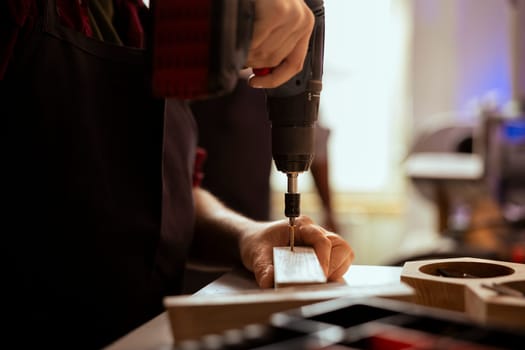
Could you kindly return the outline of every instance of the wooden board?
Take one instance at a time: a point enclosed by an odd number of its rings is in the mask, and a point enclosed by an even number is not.
[[[252,324],[267,324],[274,313],[292,309],[305,305],[341,297],[354,297],[358,298],[372,296],[405,301],[411,300],[413,292],[409,286],[399,281],[399,274],[395,273],[395,280],[392,279],[392,268],[384,267],[367,266],[361,267],[353,267],[355,273],[348,272],[348,279],[343,283],[329,283],[307,286],[286,287],[277,289],[252,289],[236,291],[230,287],[234,284],[250,285],[256,288],[253,278],[248,281],[236,275],[227,275],[215,282],[216,286],[208,288],[194,295],[169,296],[164,299],[164,304],[167,310],[174,341],[194,340],[210,334],[220,334],[228,330],[241,329]]]
[[[525,329],[525,265],[507,262],[466,257],[445,259],[413,261],[405,262],[400,279],[415,289],[414,302],[424,305],[463,312],[472,319],[484,323],[492,323],[521,329]],[[485,286],[499,286],[510,287],[523,296],[512,296],[499,293]]]
[[[319,284],[327,283],[327,279],[322,269],[314,249],[310,247],[295,246],[293,252],[289,246],[284,247],[273,247],[274,278],[274,287],[279,288],[291,286]]]

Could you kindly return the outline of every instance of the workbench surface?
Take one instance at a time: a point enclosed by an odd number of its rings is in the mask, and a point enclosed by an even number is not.
[[[364,296],[369,295],[371,296],[380,294],[385,289],[390,289],[402,293],[411,293],[410,288],[403,284],[400,280],[400,275],[403,267],[383,266],[361,265],[352,265],[344,277],[345,281],[349,286],[354,287]],[[169,350],[174,341],[172,336],[167,312],[164,312],[131,332],[106,348],[105,350]],[[225,274],[195,293],[195,295],[215,295],[221,293],[234,293],[258,288],[252,276],[243,272],[237,271],[233,271]]]

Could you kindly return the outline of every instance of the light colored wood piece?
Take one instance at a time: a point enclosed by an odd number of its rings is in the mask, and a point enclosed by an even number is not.
[[[352,287],[342,284],[324,283],[326,284],[297,287],[287,287],[278,289],[258,290],[253,290],[231,294],[203,295],[177,296],[165,298],[164,303],[167,309],[174,341],[194,340],[208,334],[219,334],[227,330],[240,329],[248,325],[258,323],[263,324],[268,323],[272,314],[310,304],[340,297],[354,297],[377,296],[399,300],[406,300],[412,296],[412,290],[405,285],[400,283],[378,286],[365,286],[361,288]]]
[[[483,287],[482,283],[490,285],[494,283],[512,286],[524,294],[525,278],[525,265],[521,264],[483,259],[465,257],[459,258],[413,261],[406,262],[401,273],[401,280],[414,288],[415,293],[413,301],[419,304],[440,308],[463,312],[472,319],[479,322],[497,324],[516,328],[525,329],[525,298],[514,297],[502,295]],[[476,278],[448,277],[438,275],[438,269],[449,271],[460,271],[468,276],[476,276]]]
[[[280,288],[290,286],[318,284],[326,283],[327,279],[322,269],[314,249],[310,247],[295,246],[293,252],[288,245],[285,247],[273,247],[274,278],[274,284],[275,288]]]
[[[238,329],[253,323],[268,323],[272,314],[321,301],[342,297],[358,297],[375,296],[391,299],[407,301],[412,299],[413,293],[412,289],[398,278],[402,268],[381,266],[351,266],[344,277],[344,283],[328,283],[306,286],[287,287],[276,289],[259,290],[252,276],[239,272],[225,275],[206,288],[193,295],[171,296],[164,299],[164,304],[167,310],[173,337],[175,342],[196,339],[209,334],[218,334],[230,329]]]
[[[344,276],[344,285],[349,291],[342,296],[356,297],[375,296],[384,298],[409,301],[413,294],[412,288],[400,281],[400,274],[403,267],[393,266],[353,265]],[[133,350],[156,349],[172,349],[175,337],[180,341],[179,332],[183,334],[186,328],[191,328],[193,324],[188,324],[183,319],[178,323],[171,323],[169,314],[179,311],[169,309],[165,312],[117,340],[103,350]],[[245,291],[260,292],[254,279],[253,274],[243,270],[234,270],[227,273],[197,292],[192,296],[204,299],[208,298],[212,299],[224,295],[241,293]],[[213,325],[213,320],[207,321],[211,318],[217,319],[215,314],[201,313],[203,320],[190,315],[193,323],[207,322]],[[191,304],[174,306],[175,309],[180,307],[186,308],[185,312],[191,313]],[[239,328],[247,324],[241,319],[237,318],[235,323]],[[202,335],[197,333],[197,337],[209,333],[205,327],[201,326]],[[169,305],[168,299],[180,297],[187,301],[187,296],[169,297],[165,300],[165,304]],[[320,285],[331,290],[333,284]],[[282,290],[267,290],[268,293],[282,291]],[[232,317],[238,317],[234,313]],[[223,330],[216,330],[217,333]],[[228,309],[225,304],[224,309]]]

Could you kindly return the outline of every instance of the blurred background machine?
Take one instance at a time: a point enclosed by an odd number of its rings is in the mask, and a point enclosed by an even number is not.
[[[519,2],[510,0],[508,4],[511,15],[509,27],[512,87],[512,99],[502,106],[489,102],[481,105],[477,114],[471,123],[453,122],[426,130],[416,137],[405,163],[405,170],[412,183],[423,197],[435,204],[437,212],[437,229],[443,236],[453,239],[454,246],[440,255],[470,255],[525,263],[525,91],[520,91],[523,63],[524,59],[520,57],[520,46],[525,45],[525,38],[519,28],[520,19]]]
[[[435,203],[437,212],[437,229],[441,234],[454,240],[455,245],[445,255],[468,255],[521,262],[525,262],[525,105],[522,100],[519,107],[506,112],[493,108],[486,108],[481,111],[478,125],[459,124],[442,126],[421,134],[414,144],[406,163],[406,171],[418,191],[427,199]]]

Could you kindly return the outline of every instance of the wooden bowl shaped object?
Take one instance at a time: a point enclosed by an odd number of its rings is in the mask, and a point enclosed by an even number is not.
[[[415,293],[414,302],[423,305],[463,312],[469,317],[482,323],[491,323],[525,330],[525,264],[512,263],[501,261],[465,257],[433,260],[409,261],[404,264],[401,274],[401,280],[412,287]]]

